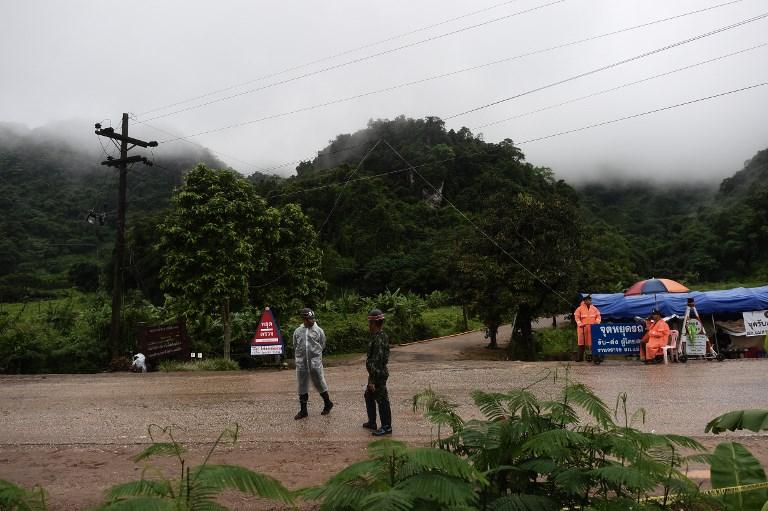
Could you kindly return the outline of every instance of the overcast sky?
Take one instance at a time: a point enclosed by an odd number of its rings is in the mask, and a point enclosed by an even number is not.
[[[768,85],[638,118],[538,141],[527,141],[768,81],[768,45],[658,78],[530,115],[523,114],[767,43],[768,17],[640,59],[541,90],[533,90],[763,14],[768,10],[767,0],[746,0],[634,30],[544,52],[540,50],[721,4],[728,0],[476,0],[407,0],[259,1],[134,0],[130,2],[32,0],[0,2],[0,65],[0,119],[35,127],[63,120],[80,119],[86,143],[96,145],[91,123],[99,121],[119,127],[121,112],[180,137],[243,123],[249,124],[190,138],[216,152],[224,162],[245,173],[312,157],[337,134],[358,131],[372,118],[439,116],[449,128],[467,127],[490,143],[513,138],[533,164],[550,167],[569,181],[608,175],[647,178],[723,178],[742,168],[743,162],[768,145]],[[173,137],[131,120],[131,135],[163,141]],[[363,94],[367,96],[270,119],[258,120]],[[155,155],[186,145],[185,141],[162,142]],[[293,174],[295,163],[273,170],[282,175]],[[464,112],[521,94],[525,95],[471,112]],[[482,67],[441,78],[425,79],[478,66]],[[417,81],[423,82],[377,93],[373,92]]]

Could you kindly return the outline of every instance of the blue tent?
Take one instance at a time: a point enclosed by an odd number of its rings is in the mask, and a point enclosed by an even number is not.
[[[667,293],[663,294],[626,296],[622,293],[604,294],[592,294],[592,302],[600,311],[603,318],[631,318],[635,316],[646,317],[654,307],[659,308],[663,315],[668,316],[674,314],[680,316],[684,315],[687,298],[691,297],[695,298],[696,308],[700,314],[737,313],[768,309],[768,286],[750,288],[737,288],[728,290],[699,292],[693,291],[686,293]]]

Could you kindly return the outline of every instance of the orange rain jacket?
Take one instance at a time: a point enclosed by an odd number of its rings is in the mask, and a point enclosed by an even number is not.
[[[587,306],[583,300],[574,313],[574,317],[577,326],[578,344],[580,346],[591,346],[592,342],[591,337],[591,325],[601,323],[601,315],[599,309],[593,305]]]
[[[651,360],[662,353],[662,347],[667,345],[669,340],[670,330],[669,325],[662,319],[661,319],[650,326],[646,333],[649,341],[645,344],[641,344],[641,357],[645,360]]]

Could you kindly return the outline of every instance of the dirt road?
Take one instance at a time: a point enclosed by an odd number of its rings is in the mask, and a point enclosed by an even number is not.
[[[326,368],[326,376],[335,407],[329,416],[319,416],[323,401],[315,394],[310,394],[310,418],[294,422],[297,403],[294,372],[273,370],[223,373],[175,373],[21,376],[0,376],[0,477],[26,486],[42,484],[50,494],[53,510],[83,509],[99,502],[105,488],[140,476],[141,467],[129,459],[150,442],[147,433],[148,424],[175,425],[178,439],[190,443],[190,461],[199,462],[212,442],[225,427],[237,422],[242,427],[239,444],[222,448],[213,460],[241,465],[273,476],[292,488],[321,482],[350,462],[364,458],[369,435],[359,426],[366,420],[362,397],[366,377],[362,356]],[[713,446],[724,437],[707,437],[702,433],[708,420],[727,411],[743,408],[768,408],[765,377],[768,360],[742,360],[649,366],[623,361],[608,361],[600,366],[575,364],[569,376],[590,386],[612,407],[619,392],[628,392],[630,408],[644,407],[648,413],[644,429],[693,435]],[[415,445],[429,443],[432,433],[428,422],[410,408],[410,397],[429,386],[458,403],[462,416],[478,416],[468,395],[472,389],[502,391],[539,381],[534,390],[542,395],[556,393],[561,386],[550,378],[554,371],[564,372],[562,363],[528,363],[493,359],[499,356],[483,349],[482,333],[475,333],[392,349],[390,392],[393,407],[395,438]],[[760,459],[768,466],[768,437],[757,435],[737,435]],[[236,509],[273,509],[273,505],[229,496],[226,501]],[[508,328],[500,333],[499,339],[509,338]],[[704,471],[693,475],[706,479]]]

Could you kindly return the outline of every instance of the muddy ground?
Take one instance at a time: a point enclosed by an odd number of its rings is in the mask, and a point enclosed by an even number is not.
[[[130,459],[150,442],[147,430],[149,424],[173,425],[178,439],[188,444],[190,462],[199,463],[221,431],[237,422],[241,427],[238,444],[219,448],[213,462],[236,464],[271,475],[292,489],[321,482],[349,463],[364,458],[370,434],[359,426],[366,420],[362,397],[366,379],[362,356],[332,363],[325,371],[335,408],[329,416],[318,415],[323,403],[317,394],[310,394],[310,418],[294,422],[297,405],[294,371],[264,370],[250,372],[0,376],[0,478],[26,486],[41,484],[50,494],[51,510],[81,510],[101,502],[104,490],[117,483],[139,478],[143,467]],[[704,435],[704,425],[712,418],[727,411],[744,408],[768,408],[767,361],[761,358],[718,362],[694,361],[684,364],[645,366],[630,361],[610,360],[599,366],[575,363],[569,376],[590,386],[612,407],[619,392],[628,392],[631,410],[642,407],[648,411],[642,429],[695,436],[710,448],[725,438],[737,437],[768,467],[768,436],[752,434]],[[539,381],[534,388],[541,395],[553,394],[561,387],[551,378],[555,371],[563,374],[563,363],[529,363],[503,360],[503,353],[486,351],[481,333],[479,332],[392,349],[389,389],[393,408],[395,438],[416,445],[428,444],[434,433],[425,419],[411,410],[410,397],[429,386],[459,404],[459,413],[466,417],[477,416],[468,394],[475,389],[501,391]],[[229,494],[224,501],[235,509],[282,509],[273,504]],[[696,467],[691,475],[706,484],[706,467]],[[170,463],[163,465],[175,474],[176,468]]]

